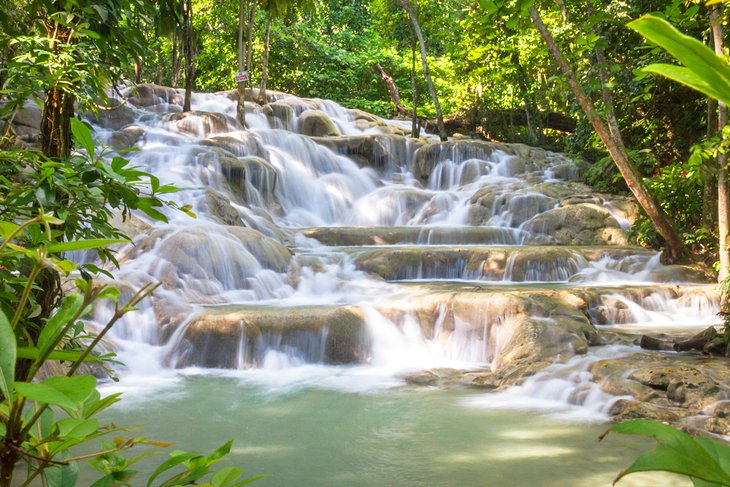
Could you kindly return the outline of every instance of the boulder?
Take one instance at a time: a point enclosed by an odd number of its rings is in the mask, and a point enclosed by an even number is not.
[[[334,137],[340,135],[339,131],[329,116],[325,112],[318,110],[306,110],[298,118],[298,132],[304,135],[315,137]]]
[[[125,94],[128,98],[128,102],[133,105],[139,107],[147,107],[161,103],[182,105],[184,101],[184,92],[183,90],[151,84],[141,84],[126,90]]]
[[[590,368],[596,382],[608,393],[621,396],[630,395],[634,399],[617,401],[609,412],[615,421],[644,418],[669,422],[680,427],[693,429],[698,428],[707,432],[723,435],[727,435],[730,430],[727,412],[727,392],[730,388],[730,361],[723,357],[711,358],[695,355],[687,355],[641,352],[617,358],[595,362]]]
[[[598,245],[602,244],[617,245],[627,245],[627,237],[612,214],[603,208],[591,203],[579,203],[552,209],[537,215],[528,221],[522,226],[523,230],[538,234],[550,235],[558,244],[567,245]]]
[[[174,125],[180,133],[191,135],[200,138],[206,138],[212,135],[226,133],[234,131],[241,130],[241,126],[236,119],[222,113],[214,112],[193,111],[191,112],[173,113],[165,116],[166,120]]]
[[[233,226],[244,226],[241,217],[236,209],[231,204],[229,200],[222,194],[212,189],[208,188],[206,191],[206,208],[203,210],[216,221],[224,225]]]
[[[132,124],[137,118],[137,112],[127,105],[116,105],[105,109],[99,108],[94,111],[91,110],[86,113],[86,118],[92,123],[99,125],[100,127],[112,130],[119,130],[128,125]]]
[[[231,133],[213,136],[201,141],[201,146],[217,147],[225,150],[237,157],[254,156],[266,159],[268,158],[268,154],[261,141],[254,133],[247,131],[240,131]]]
[[[232,368],[251,367],[261,367],[273,352],[274,357],[280,354],[306,361],[333,364],[348,364],[361,363],[367,359],[367,342],[363,318],[357,309],[346,307],[335,308],[314,306],[291,308],[241,307],[229,306],[207,308],[189,324],[176,347],[175,355],[169,358],[170,362],[177,367],[194,366]]]
[[[320,137],[312,138],[315,142],[328,148],[339,154],[352,158],[360,167],[370,167],[383,170],[405,160],[409,160],[417,148],[423,144],[419,141],[412,141],[396,135],[364,135],[360,136]]]

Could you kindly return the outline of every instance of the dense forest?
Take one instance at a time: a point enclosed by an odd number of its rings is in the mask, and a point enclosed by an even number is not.
[[[127,221],[135,210],[155,222],[168,222],[167,208],[192,216],[192,206],[166,197],[179,189],[130,163],[134,143],[116,153],[107,150],[81,119],[98,122],[105,112],[123,108],[126,95],[145,97],[134,85],[180,97],[178,111],[191,112],[192,92],[227,92],[229,102],[236,103],[237,130],[246,137],[246,103],[267,106],[267,90],[336,101],[342,106],[408,122],[414,139],[424,130],[444,141],[495,141],[533,146],[567,154],[578,163],[581,180],[600,192],[634,196],[642,212],[629,232],[632,243],[660,250],[662,264],[684,264],[703,279],[726,281],[730,270],[727,164],[727,105],[730,100],[730,70],[724,45],[727,17],[722,1],[509,0],[4,0],[0,6],[0,449],[0,486],[10,485],[18,463],[25,459],[30,466],[27,484],[40,475],[67,476],[69,448],[118,429],[101,432],[94,415],[118,401],[118,393],[101,398],[94,377],[74,374],[91,361],[108,373],[94,349],[111,327],[164,283],[145,284],[135,291],[111,281],[118,254],[111,246],[132,242],[112,217]],[[180,464],[188,470],[161,485],[188,485],[213,472],[209,467],[230,453],[230,441],[208,455],[175,452],[151,477]],[[146,440],[130,437],[94,454],[105,485],[127,484],[132,462],[114,455]],[[294,292],[287,271],[293,251],[270,238],[280,231],[255,236],[279,253],[271,259],[286,292]],[[96,333],[86,333],[83,322],[101,300],[114,303]],[[232,213],[236,235],[256,234],[227,199],[218,206]],[[228,467],[214,478],[214,485],[244,485],[241,470]],[[698,351],[712,339],[721,345],[711,353],[728,355],[730,328],[725,318],[724,338],[706,336]],[[50,361],[66,363],[63,374],[38,383]],[[191,313],[162,308],[160,327]],[[74,251],[98,251],[99,261],[78,263]],[[220,303],[217,289],[205,288],[203,304]],[[210,233],[210,226],[180,233],[183,240]],[[684,400],[683,383],[659,386]],[[571,316],[593,330],[586,301],[584,312]],[[587,352],[589,334],[569,332],[563,346],[579,334]],[[275,174],[273,162],[257,159],[258,169]],[[230,155],[228,168],[245,172],[238,156]],[[38,116],[33,131],[27,131],[29,106]],[[727,292],[721,291],[717,307],[727,315]],[[363,359],[360,351],[333,364]],[[420,191],[429,173],[407,190]],[[62,289],[75,276],[77,292]],[[354,315],[348,326],[356,331],[361,317]],[[243,319],[235,320],[235,331],[243,336]],[[206,205],[214,201],[214,189],[207,188]],[[197,252],[200,241],[182,240]],[[254,278],[244,273],[240,291]],[[569,300],[562,304],[573,312],[579,307]],[[549,285],[544,300],[557,299]],[[54,485],[73,485],[76,477]],[[65,411],[54,420],[53,408]]]
[[[72,90],[77,101],[91,104],[100,91],[116,83],[149,82],[201,91],[217,91],[235,88],[234,73],[246,70],[249,80],[239,85],[279,90],[305,97],[330,98],[350,108],[359,108],[382,116],[417,117],[419,124],[438,132],[438,112],[443,112],[443,124],[449,133],[510,142],[521,142],[576,154],[584,163],[583,179],[603,191],[620,192],[629,190],[555,61],[528,11],[533,2],[451,2],[374,0],[369,2],[328,0],[314,2],[205,0],[141,2],[112,0],[95,2],[5,2],[0,15],[3,27],[0,42],[2,97],[16,104],[55,84]],[[540,8],[541,20],[552,35],[586,95],[595,101],[598,114],[613,121],[631,160],[662,207],[679,228],[683,241],[710,266],[717,258],[716,170],[709,160],[718,145],[715,102],[677,83],[639,71],[644,65],[668,59],[668,55],[625,26],[628,21],[652,12],[709,45],[711,8],[697,3],[674,0],[665,2],[548,2]],[[654,247],[662,245],[661,234],[647,218],[634,227],[636,241]],[[54,50],[64,54],[56,59],[48,55]]]

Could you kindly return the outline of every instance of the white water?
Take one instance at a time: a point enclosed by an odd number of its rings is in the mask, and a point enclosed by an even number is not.
[[[359,126],[351,113],[333,102],[282,97],[275,103],[291,105],[283,118],[267,116],[261,108],[247,113],[248,131],[242,131],[233,118],[236,105],[224,95],[198,94],[193,99],[193,110],[227,115],[190,114],[181,119],[157,115],[158,111],[180,112],[178,106],[161,103],[152,109],[139,108],[134,128],[144,132],[134,144],[138,151],[127,154],[133,164],[184,190],[168,196],[179,205],[191,205],[197,219],[167,209],[168,225],[137,216],[154,227],[121,252],[122,269],[114,272],[118,280],[137,287],[148,281],[163,281],[162,289],[141,312],[129,316],[113,331],[125,369],[120,372],[120,383],[108,386],[141,398],[157,390],[177,387],[182,377],[192,375],[234,377],[270,391],[287,392],[309,388],[356,392],[385,390],[402,384],[402,374],[437,367],[485,369],[507,339],[493,317],[455,313],[452,330],[444,330],[445,308],[436,305],[433,330],[426,330],[421,316],[413,312],[394,318],[379,308],[423,299],[430,291],[402,285],[400,280],[477,282],[497,286],[552,285],[627,288],[659,284],[653,273],[661,267],[656,255],[638,249],[616,253],[565,249],[560,259],[531,258],[522,243],[540,243],[551,237],[530,223],[533,218],[558,206],[559,199],[539,192],[538,184],[554,184],[572,173],[561,156],[549,153],[546,161],[524,160],[497,149],[487,155],[476,149],[441,148],[429,180],[422,182],[414,176],[417,144],[388,134],[395,125]],[[283,310],[315,306],[352,306],[366,323],[369,345],[358,364],[328,365],[323,355],[328,335],[319,328],[296,341],[285,340],[281,332],[268,332],[257,339],[257,358],[250,357],[244,323],[231,339],[234,369],[173,368],[186,348],[194,354],[195,344],[188,344],[188,326],[210,305],[235,305]],[[361,269],[352,251],[368,252],[373,242],[345,246],[323,245],[300,234],[300,227],[407,227],[416,229],[414,240],[395,241],[394,250],[409,242],[436,251],[481,244],[510,247],[505,269],[492,272],[468,270],[464,260],[421,261],[403,277],[387,282]],[[468,401],[474,407],[540,408],[579,420],[603,419],[612,399],[590,383],[586,365],[594,359],[626,352],[605,347],[549,368],[516,389]],[[649,329],[702,326],[716,322],[717,303],[679,278],[677,290],[635,298],[640,294],[613,290],[602,295],[596,306],[606,306],[607,325],[627,325]],[[380,137],[375,143],[384,162],[380,167],[362,167],[362,163],[296,132],[302,112],[313,108],[327,113],[342,135]],[[211,211],[211,190],[229,206],[228,226]],[[619,218],[617,226],[626,223],[608,200],[599,201]],[[110,131],[98,128],[99,140],[110,140]],[[295,258],[282,257],[285,246],[295,250]],[[96,319],[103,322],[105,310],[98,310]],[[241,233],[243,225],[253,230]]]

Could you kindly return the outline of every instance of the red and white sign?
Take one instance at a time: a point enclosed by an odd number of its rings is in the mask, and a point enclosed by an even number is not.
[[[249,80],[248,72],[246,71],[240,71],[235,74],[234,78],[237,83],[245,82]]]

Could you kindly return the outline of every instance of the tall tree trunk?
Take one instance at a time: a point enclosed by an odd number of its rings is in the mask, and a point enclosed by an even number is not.
[[[181,41],[179,33],[175,32],[172,39],[172,48],[171,71],[171,77],[170,82],[172,87],[176,88],[180,85],[181,65],[182,52],[181,45]]]
[[[70,157],[72,143],[70,120],[74,115],[74,97],[62,88],[53,86],[46,89],[40,129],[40,149],[49,159],[61,159]],[[70,27],[62,25],[53,20],[49,20],[45,26],[51,48],[58,54],[58,45],[75,42],[73,36],[73,31]]]
[[[683,241],[674,227],[671,221],[664,212],[655,198],[647,190],[642,181],[640,174],[629,158],[619,134],[613,135],[610,129],[598,114],[591,100],[580,85],[573,70],[564,58],[552,35],[542,21],[541,17],[535,7],[529,7],[528,11],[534,23],[544,40],[555,61],[567,79],[571,89],[581,107],[601,139],[629,188],[654,225],[665,242],[665,247],[662,257],[663,262],[668,263],[685,262],[689,257],[689,253]]]
[[[726,154],[720,153],[717,158],[718,168],[717,176],[718,188],[718,217],[719,251],[720,266],[718,275],[718,279],[721,283],[730,276],[730,214],[728,206],[728,175],[727,168],[728,158]],[[723,31],[721,23],[721,5],[714,5],[711,10],[710,21],[715,51],[718,56],[724,57],[723,48]],[[728,121],[728,109],[725,103],[718,101],[718,132],[722,134],[722,130]],[[722,291],[721,311],[728,312],[728,293]]]
[[[194,83],[195,69],[194,37],[193,33],[192,18],[193,14],[192,7],[192,0],[183,0],[182,4],[183,20],[183,49],[185,60],[185,96],[183,110],[186,112],[191,110],[191,106],[192,88]]]
[[[59,88],[51,88],[46,91],[40,130],[40,150],[50,159],[60,159],[69,157],[72,145],[72,138],[70,121],[74,113],[74,99],[72,95]]]
[[[266,20],[264,40],[264,47],[262,65],[261,81],[259,91],[259,102],[262,104],[266,104],[268,99],[266,93],[268,77],[269,52],[270,50],[270,36],[272,20],[272,15],[268,12]]]
[[[245,54],[246,45],[244,42],[244,29],[245,25],[247,0],[240,0],[239,5],[239,22],[238,27],[237,50],[238,71],[242,73],[245,69],[246,52]],[[238,99],[237,104],[237,119],[245,130],[245,81],[238,81],[237,84]]]
[[[415,76],[416,58],[416,39],[412,37],[411,49],[412,53],[411,60],[411,74],[410,72],[412,95],[412,128],[411,135],[414,139],[420,137],[420,131],[417,113],[417,107],[418,103],[416,80]]]
[[[538,144],[541,138],[542,132],[538,123],[536,123],[539,116],[539,112],[534,98],[530,93],[527,83],[527,75],[523,65],[521,64],[518,50],[512,54],[512,62],[516,69],[518,83],[525,106],[525,117],[529,135],[529,144]]]
[[[615,111],[612,94],[609,88],[610,79],[607,66],[608,66],[607,59],[604,52],[599,43],[596,43],[594,49],[600,82],[602,99],[606,113],[606,119],[611,136],[623,147],[623,139],[620,132],[618,121]],[[594,11],[591,2],[586,3],[587,14],[593,17]],[[600,36],[600,32],[597,25],[594,25],[592,30],[596,36]]]
[[[392,102],[394,106],[393,115],[396,116],[408,116],[409,114],[408,110],[401,101],[398,89],[392,77],[387,74],[380,63],[376,63],[376,67],[381,78],[385,83]]]
[[[708,229],[715,228],[718,222],[717,216],[718,212],[717,193],[718,195],[717,176],[717,160],[713,158],[704,160],[700,168],[700,174],[703,184],[702,221],[702,225]],[[707,103],[707,138],[710,139],[717,135],[718,123],[718,103],[716,99],[712,98],[708,98]]]
[[[437,94],[431,76],[427,61],[427,56],[425,43],[416,13],[408,0],[397,0],[398,5],[402,7],[408,14],[413,26],[414,31],[419,42],[421,54],[423,73],[428,85],[429,89],[435,108],[437,119],[437,124],[439,136],[442,142],[448,139],[445,130],[442,111],[438,99]]]

